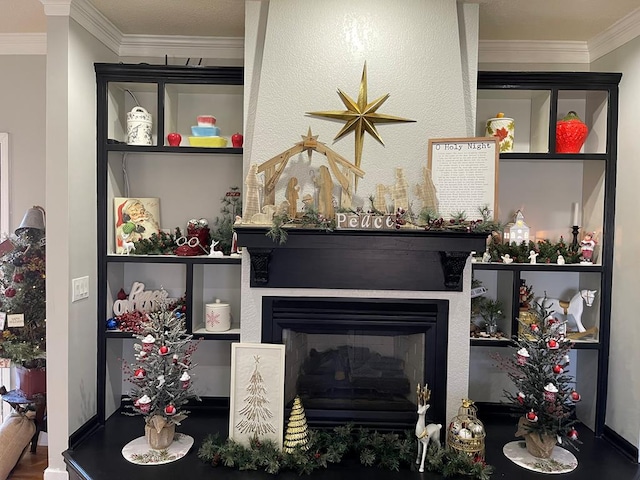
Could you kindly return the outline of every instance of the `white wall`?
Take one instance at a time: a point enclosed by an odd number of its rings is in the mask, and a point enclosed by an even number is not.
[[[69,260],[69,284],[74,277],[89,276],[90,298],[70,305],[69,320],[69,433],[74,432],[96,413],[96,375],[97,363],[96,343],[87,340],[97,338],[97,324],[95,320],[97,296],[96,271],[97,232],[96,191],[96,82],[93,64],[97,62],[117,61],[117,57],[76,22],[72,21],[70,25],[69,46],[68,121],[69,129],[69,154],[67,167],[69,176],[68,194],[69,206],[68,216]]]
[[[638,325],[637,304],[632,300],[640,289],[639,262],[635,246],[640,235],[640,228],[637,221],[638,183],[640,176],[640,147],[637,142],[640,119],[640,36],[591,64],[593,71],[615,71],[623,73],[620,90],[616,203],[616,220],[611,321],[611,344],[606,424],[636,447],[640,447],[640,419],[636,407],[640,401],[640,377],[637,366],[640,362],[640,329]]]
[[[42,55],[0,55],[0,132],[9,133],[10,179],[10,232],[0,232],[0,234],[10,234],[19,225],[27,209],[35,205],[45,206],[45,77],[46,57]]]
[[[354,163],[354,134],[332,143],[343,123],[307,116],[304,112],[345,109],[335,90],[340,89],[356,101],[365,60],[367,65],[369,103],[390,92],[389,98],[377,112],[413,119],[416,123],[377,125],[386,147],[366,136],[361,167],[366,173],[354,197],[354,206],[368,207],[368,196],[374,194],[376,183],[393,184],[395,167],[402,167],[412,184],[427,161],[428,138],[465,137],[475,124],[475,66],[466,65],[467,61],[475,62],[477,46],[477,8],[459,8],[453,0],[406,0],[402,2],[379,2],[374,9],[368,0],[322,0],[280,0],[270,2],[268,8],[254,1],[247,2],[245,50],[246,80],[246,130],[249,140],[245,147],[245,172],[250,163],[261,163],[289,148],[311,127],[314,135]],[[465,284],[463,293],[287,289],[286,295],[404,298],[445,298],[450,300],[447,419],[453,415],[468,390],[468,335],[470,262],[465,271]],[[260,342],[261,296],[283,294],[279,289],[250,289],[248,256],[243,256],[241,341]],[[306,155],[292,158],[282,177],[298,176],[301,193],[314,193],[309,171],[327,163],[322,156],[315,153],[309,165]],[[276,204],[284,190],[281,186],[276,189]],[[460,38],[464,39],[465,51],[461,49]]]
[[[93,37],[74,21],[65,16],[48,17],[47,93],[46,196],[48,215],[47,307],[48,375],[48,400],[49,466],[44,474],[47,479],[66,478],[66,470],[61,453],[68,448],[68,437],[96,413],[96,220],[96,192],[95,165],[96,161],[95,84],[93,61],[114,61],[115,57]],[[70,286],[72,278],[86,275],[90,277],[90,295],[88,299],[70,304]]]

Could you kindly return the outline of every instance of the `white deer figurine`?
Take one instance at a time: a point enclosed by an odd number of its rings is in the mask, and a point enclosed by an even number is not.
[[[131,251],[135,251],[135,247],[134,242],[129,240],[129,239],[131,235],[130,233],[121,233],[122,245],[122,252],[120,252],[124,255],[129,255]]]
[[[425,426],[425,415],[430,406],[427,402],[430,398],[430,391],[426,386],[422,387],[418,384],[417,392],[418,398],[418,410],[417,408],[418,420],[415,429],[415,434],[417,438],[417,453],[416,464],[420,464],[419,472],[424,472],[424,464],[428,447],[431,440],[435,441],[440,447],[440,436],[441,424],[429,424]]]

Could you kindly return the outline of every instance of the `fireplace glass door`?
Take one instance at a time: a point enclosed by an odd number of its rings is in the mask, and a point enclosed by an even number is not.
[[[285,398],[290,408],[296,394],[300,396],[310,425],[334,426],[350,422],[378,428],[406,428],[416,424],[416,385],[428,383],[433,393],[429,417],[433,419],[444,413],[446,379],[446,315],[449,305],[444,301],[420,301],[368,299],[327,299],[323,298],[287,299],[279,297],[267,297],[267,302],[263,304],[263,322],[269,322],[269,326],[263,325],[263,341],[286,344]]]

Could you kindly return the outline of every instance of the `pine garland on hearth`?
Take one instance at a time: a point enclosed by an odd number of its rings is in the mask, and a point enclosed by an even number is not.
[[[309,442],[308,449],[296,448],[290,453],[285,453],[272,441],[253,439],[247,447],[229,439],[225,441],[218,434],[208,436],[199,450],[198,455],[201,460],[215,467],[223,466],[245,470],[261,470],[274,475],[284,470],[296,471],[299,475],[308,474],[317,469],[326,468],[332,463],[337,464],[348,458],[356,458],[364,466],[381,468],[397,471],[401,469],[415,469],[416,441],[413,431],[408,431],[401,434],[393,433],[380,433],[348,424],[329,431],[309,430]],[[449,477],[459,475],[478,480],[488,480],[494,468],[481,461],[475,461],[466,455],[439,447],[433,442],[428,449],[428,460],[425,466],[428,470]]]

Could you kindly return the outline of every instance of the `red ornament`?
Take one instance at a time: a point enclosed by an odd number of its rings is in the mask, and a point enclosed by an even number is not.
[[[558,344],[557,340],[553,339],[550,339],[547,343],[548,348],[551,349],[556,349],[558,348]]]
[[[170,146],[179,146],[182,139],[181,135],[178,133],[174,132],[167,134],[167,139]]]
[[[563,119],[557,122],[556,127],[556,153],[579,153],[588,135],[588,127],[580,119],[575,111],[570,111]]]
[[[575,429],[571,429],[568,434],[569,438],[572,440],[577,440],[578,438],[578,433]]]
[[[159,351],[160,355],[166,355],[169,353],[169,349],[167,346],[163,345],[159,348]]]
[[[555,374],[559,374],[563,373],[563,369],[560,365],[556,365],[553,367],[553,371]]]
[[[570,395],[570,397],[573,402],[577,402],[581,400],[581,395],[576,391],[572,391]]]
[[[524,404],[525,394],[523,392],[519,392],[517,396],[517,399],[518,401],[521,405]]]
[[[537,324],[536,323],[532,323],[530,327],[531,331],[536,332],[540,329],[539,328]]]
[[[526,414],[526,418],[531,422],[536,422],[538,421],[538,417],[536,413],[532,410]]]
[[[141,368],[136,369],[134,373],[134,377],[137,379],[142,379],[146,376],[146,372],[145,369],[140,367]]]
[[[231,139],[233,147],[238,148],[242,147],[243,143],[243,135],[238,132],[231,136]]]
[[[24,274],[20,273],[16,273],[13,277],[13,281],[17,283],[22,283],[20,282],[24,281]]]
[[[166,406],[164,410],[165,414],[171,416],[175,414],[176,413],[176,409],[174,405],[170,404]]]
[[[121,288],[118,292],[117,295],[117,299],[120,300],[125,300],[129,297],[128,296],[124,290],[124,289]]]
[[[4,294],[5,294],[6,297],[11,298],[15,296],[17,292],[15,288],[11,287],[10,287],[6,289]]]

